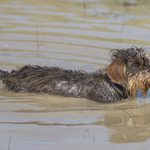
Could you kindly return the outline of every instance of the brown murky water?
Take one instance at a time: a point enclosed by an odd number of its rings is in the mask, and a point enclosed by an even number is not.
[[[129,47],[134,45],[139,46],[150,46],[150,2],[143,0],[139,1],[131,0],[125,6],[123,0],[41,0],[0,0],[0,69],[9,71],[26,64],[32,64],[64,67],[62,68],[80,69],[91,71],[101,68],[109,64],[109,50],[114,48]],[[69,98],[56,96],[46,95],[8,92],[0,85],[0,150],[15,150],[57,150],[92,149],[96,150],[103,149],[113,149],[117,150],[124,149],[140,149],[148,150],[150,143],[150,100],[149,93],[145,100],[138,94],[137,100],[128,100],[112,104],[103,104],[84,99]]]

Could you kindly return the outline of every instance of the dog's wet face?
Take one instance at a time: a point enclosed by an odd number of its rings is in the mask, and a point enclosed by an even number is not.
[[[120,65],[124,67],[122,70],[125,70],[124,80],[126,81],[125,87],[127,92],[128,92],[131,97],[136,97],[136,93],[140,87],[144,96],[145,97],[150,86],[150,61],[148,57],[148,53],[146,52],[144,48],[139,48],[133,47],[129,49],[116,50],[112,50],[112,55],[111,57],[114,62],[118,59],[120,59]],[[108,71],[107,72],[108,74]]]
[[[135,75],[140,73],[142,71],[149,68],[150,67],[149,62],[150,64],[147,53],[143,50],[145,49],[137,49],[133,48],[135,49],[130,49],[127,51],[128,55],[125,59],[124,57],[124,61],[126,64],[127,72],[126,72],[128,77],[131,77]]]

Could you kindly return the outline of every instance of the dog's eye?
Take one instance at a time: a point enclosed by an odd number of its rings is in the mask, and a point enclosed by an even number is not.
[[[135,62],[134,67],[139,67],[140,65],[140,63],[136,63]]]

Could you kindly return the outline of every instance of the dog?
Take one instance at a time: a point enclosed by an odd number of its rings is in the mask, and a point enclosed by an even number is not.
[[[148,54],[145,48],[132,47],[127,49],[114,49],[110,51],[111,62],[109,66],[91,73],[86,72],[81,70],[68,70],[57,67],[52,67],[42,66],[44,67],[37,66],[25,65],[24,67],[8,72],[0,70],[0,76],[4,84],[7,89],[16,92],[21,92],[48,93],[48,94],[64,96],[69,97],[85,98],[99,102],[106,102],[104,103],[120,101],[129,97],[136,98],[136,95],[139,88],[141,88],[143,96],[145,97],[147,93],[150,86],[150,61],[148,57]]]

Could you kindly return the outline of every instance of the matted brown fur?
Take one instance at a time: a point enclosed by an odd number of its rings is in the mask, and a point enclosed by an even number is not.
[[[139,88],[141,88],[144,96],[145,97],[150,86],[150,62],[148,56],[148,54],[144,48],[131,47],[127,49],[115,49],[110,51],[111,61],[110,65],[106,68],[98,70],[92,73],[88,73],[84,71],[68,70],[56,67],[49,67],[43,66],[45,67],[27,65],[17,70],[12,70],[11,73],[0,70],[0,75],[6,88],[13,91],[18,92],[25,92],[46,93],[70,97],[81,97],[89,99],[100,102],[114,102],[119,101],[126,97],[131,97],[135,98],[137,92]],[[108,81],[106,77],[109,77],[116,87],[126,95],[124,96],[120,95],[112,86]]]

